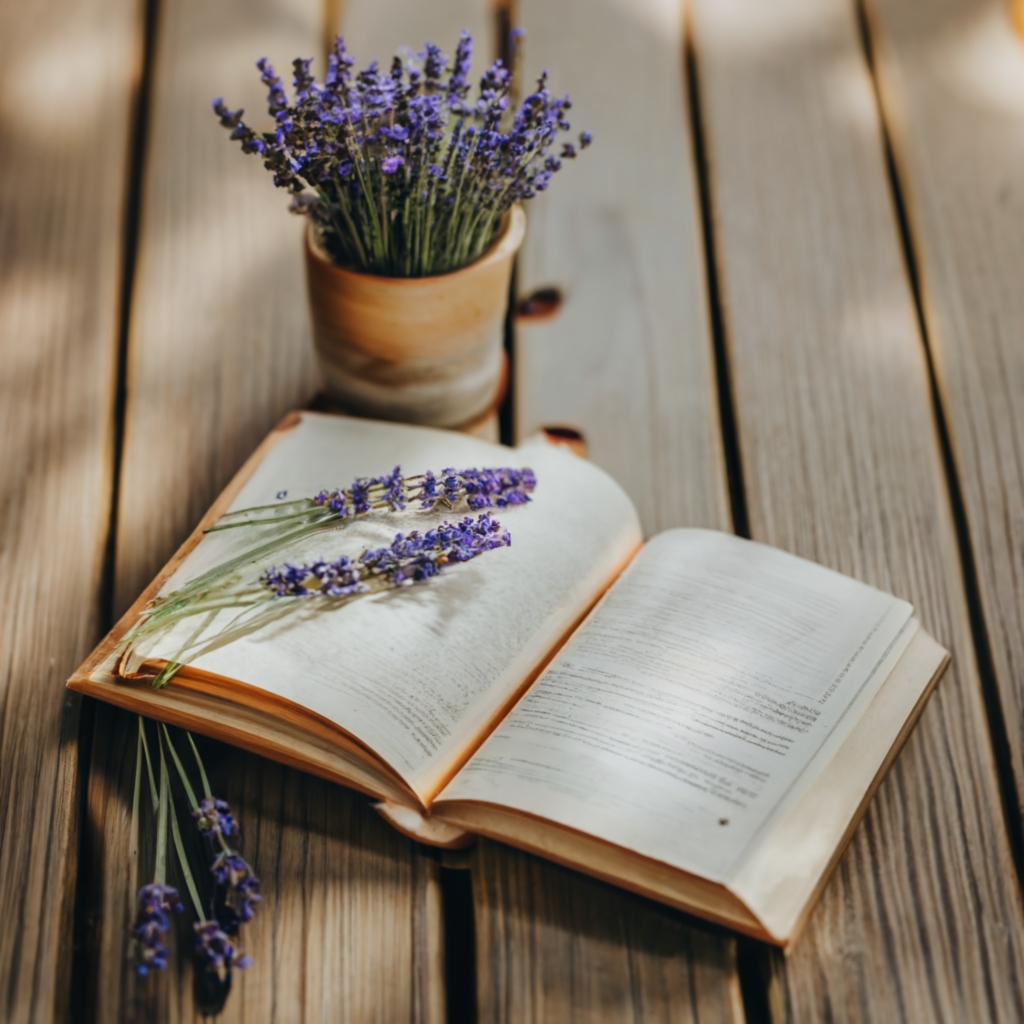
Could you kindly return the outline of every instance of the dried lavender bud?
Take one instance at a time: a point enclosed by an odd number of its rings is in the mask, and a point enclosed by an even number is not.
[[[195,923],[195,951],[197,957],[203,965],[212,970],[230,972],[233,968],[243,970],[252,965],[251,958],[239,955],[240,951],[217,921],[201,921]]]
[[[200,831],[211,836],[219,835],[226,839],[239,837],[239,830],[228,805],[225,801],[210,797],[204,797],[192,811],[192,815],[195,820]]]
[[[356,479],[349,489],[321,490],[313,500],[315,504],[333,512],[340,518],[387,507],[394,511],[404,510],[408,502],[419,502],[420,510],[432,510],[439,501],[451,508],[464,498],[472,511],[487,507],[501,507],[527,503],[536,485],[535,473],[528,467],[444,469],[438,479],[431,470],[418,477],[404,478],[398,466],[384,477]]]
[[[138,910],[132,932],[137,942],[138,961],[135,968],[139,974],[145,976],[153,969],[164,970],[168,964],[169,951],[162,941],[162,934],[170,929],[170,913],[181,913],[183,909],[177,889],[157,882],[142,887],[138,894]]]
[[[261,577],[262,583],[278,597],[328,596],[339,597],[370,591],[372,582],[389,586],[420,582],[435,576],[446,564],[469,561],[483,552],[511,545],[511,535],[487,513],[476,518],[468,517],[455,524],[444,522],[438,527],[424,532],[414,531],[406,535],[399,533],[389,547],[366,550],[355,563],[345,555],[332,562],[320,559],[308,564],[271,567]]]
[[[220,915],[220,923],[224,931],[231,936],[237,936],[240,925],[249,922],[254,915],[255,904],[264,901],[260,894],[261,882],[244,859],[236,852],[229,850],[222,850],[211,866],[211,872],[217,885],[221,886],[225,891],[225,912]]]

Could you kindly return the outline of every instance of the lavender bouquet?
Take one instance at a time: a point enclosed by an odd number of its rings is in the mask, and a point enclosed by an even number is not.
[[[545,190],[563,160],[576,157],[576,145],[565,141],[558,156],[553,152],[558,134],[571,128],[565,116],[571,105],[568,96],[554,97],[548,89],[546,71],[516,111],[510,109],[514,76],[498,60],[483,74],[474,100],[469,76],[474,41],[463,32],[452,61],[430,42],[418,56],[396,56],[386,74],[374,62],[356,75],[342,38],[337,37],[323,84],[312,77],[310,59],[295,59],[292,101],[266,57],[256,64],[268,89],[268,109],[276,124],[273,131],[258,133],[242,121],[243,110],[230,110],[219,97],[211,105],[244,152],[261,157],[277,185],[294,194],[292,210],[312,217],[321,246],[337,264],[373,274],[402,277],[443,274],[467,265],[487,251],[512,205]],[[589,132],[578,136],[580,150],[591,143]]]

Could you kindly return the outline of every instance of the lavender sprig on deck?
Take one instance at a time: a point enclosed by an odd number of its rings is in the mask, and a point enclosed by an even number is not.
[[[207,795],[193,808],[192,815],[201,834],[208,839],[213,848],[214,856],[210,869],[215,885],[213,916],[216,920],[216,928],[204,921],[202,929],[197,925],[197,949],[208,961],[209,966],[221,966],[215,959],[224,956],[226,966],[242,969],[252,962],[246,957],[238,957],[240,928],[254,917],[256,904],[263,902],[260,880],[239,853],[227,840],[239,839],[239,830],[228,804],[223,800]]]
[[[121,643],[124,657],[145,638],[185,618],[228,609],[260,610],[279,598],[320,596],[334,598],[347,598],[427,580],[437,575],[446,565],[469,561],[484,552],[511,545],[511,534],[487,512],[475,518],[467,516],[457,523],[446,522],[423,532],[397,533],[390,546],[366,550],[356,558],[346,555],[330,560],[323,558],[297,565],[288,562],[265,569],[256,582],[211,584],[204,589],[190,592],[182,588],[154,604]],[[210,820],[210,828],[227,829],[223,815],[230,814],[215,801],[197,806],[197,812]],[[153,688],[163,688],[181,667],[184,652],[175,660],[169,661],[153,680]],[[193,639],[188,649],[204,641]]]
[[[570,97],[551,94],[545,71],[515,113],[511,109],[513,77],[499,59],[481,76],[475,100],[470,97],[473,39],[463,32],[452,60],[430,42],[419,55],[396,56],[385,72],[374,62],[358,73],[341,37],[336,38],[323,83],[313,77],[310,58],[293,61],[293,100],[266,58],[257,61],[275,128],[260,134],[242,120],[243,110],[230,110],[220,97],[212,101],[213,110],[244,152],[261,158],[277,185],[293,194],[292,210],[312,217],[319,240],[335,263],[386,276],[414,277],[449,272],[474,261],[488,249],[511,205],[545,190],[565,159],[576,158],[577,146],[567,142],[555,153],[558,134],[569,130]],[[592,136],[585,131],[577,137],[580,150],[589,146]]]

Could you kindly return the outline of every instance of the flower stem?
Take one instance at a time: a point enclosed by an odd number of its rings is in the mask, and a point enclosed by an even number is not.
[[[156,859],[154,877],[155,882],[162,885],[166,883],[166,859],[168,812],[168,777],[166,763],[161,743],[160,748],[160,788],[157,833],[157,840]]]
[[[186,774],[172,742],[166,725],[162,725],[163,733],[180,778],[187,795],[190,802],[190,808],[196,808],[198,804],[194,791]]]
[[[135,834],[135,839],[133,844],[136,856],[138,848],[138,836],[143,754],[142,739],[142,717],[138,715],[138,723],[139,727],[137,739],[136,761],[132,807],[132,823]]]
[[[205,796],[212,800],[212,794],[205,768],[192,736],[190,732],[185,732],[190,744],[199,770],[203,785]]]
[[[171,821],[173,840],[180,867],[199,919],[201,921],[205,920],[205,914],[191,870],[184,850],[176,815],[171,815]]]
[[[139,735],[144,753],[147,769],[154,812],[155,813],[158,809],[160,805],[151,757],[145,733],[143,716],[139,716]]]

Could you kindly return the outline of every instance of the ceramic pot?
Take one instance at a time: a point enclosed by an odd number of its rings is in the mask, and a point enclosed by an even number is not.
[[[306,235],[306,267],[314,340],[328,391],[348,412],[439,427],[457,427],[483,416],[496,401],[504,372],[503,331],[513,260],[525,234],[525,214],[518,205],[508,213],[498,238],[484,256],[468,266],[448,274],[417,278],[399,278],[370,275],[335,266],[318,245],[311,226]]]

